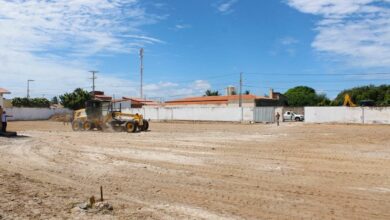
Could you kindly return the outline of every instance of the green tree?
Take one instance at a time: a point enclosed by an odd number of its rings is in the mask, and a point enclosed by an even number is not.
[[[17,98],[12,99],[12,105],[16,107],[22,107],[39,108],[49,108],[50,106],[50,101],[45,98],[32,98],[32,99],[16,97]]]
[[[251,94],[250,93],[250,90],[246,90],[244,94],[247,95]]]
[[[51,104],[58,104],[59,103],[58,98],[59,97],[55,96],[51,99]]]
[[[370,100],[374,102],[376,106],[389,106],[390,104],[390,85],[381,85],[379,86],[370,85],[366,86],[356,87],[349,89],[345,90],[339,93],[335,99],[334,101],[333,99],[332,105],[339,106],[343,104],[344,100],[344,95],[349,94],[352,100],[355,104],[359,105],[361,101],[366,100]]]
[[[331,105],[331,100],[326,97],[326,94],[320,94],[318,95],[317,96],[317,100],[318,98],[317,105],[320,106],[327,106]]]
[[[62,95],[59,96],[61,105],[62,105],[67,108],[74,110],[85,108],[85,102],[91,99],[91,97],[90,93],[80,88],[76,88],[72,93],[66,93]]]
[[[207,90],[206,91],[204,96],[220,96],[219,91],[215,91]]]
[[[314,89],[306,86],[298,86],[288,90],[284,95],[287,97],[289,107],[290,106],[317,106],[322,105],[322,106],[330,104],[330,100],[327,98],[325,94],[320,94],[318,95]]]

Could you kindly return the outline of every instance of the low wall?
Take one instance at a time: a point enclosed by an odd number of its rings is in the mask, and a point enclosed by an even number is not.
[[[178,120],[201,121],[221,121],[232,122],[249,121],[253,121],[253,108],[249,108],[245,107],[244,108],[234,107],[170,107],[172,108],[166,107],[146,107],[139,109],[124,109],[123,112],[134,113],[132,114],[138,113],[143,115],[145,119],[158,120]]]
[[[40,108],[17,108],[13,107],[15,108],[7,108],[5,109],[8,115],[12,115],[13,117],[8,118],[9,121],[19,121],[38,120],[46,120],[50,118],[52,116],[56,114],[72,114],[72,111],[68,109],[60,109]]]
[[[372,124],[390,124],[390,107],[305,107],[305,122],[310,123],[349,123]]]

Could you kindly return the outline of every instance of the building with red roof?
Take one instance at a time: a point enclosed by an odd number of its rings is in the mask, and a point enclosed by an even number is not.
[[[11,92],[3,88],[0,88],[0,106],[4,107],[4,97],[2,97],[6,94],[11,94]]]
[[[117,108],[121,107],[122,108],[141,108],[144,106],[158,106],[161,104],[155,101],[138,98],[130,97],[122,97],[122,99],[119,99],[113,100],[113,103],[115,103],[115,107]]]
[[[95,99],[102,101],[112,101],[112,97],[110,96],[105,95],[103,91],[93,91],[95,92],[90,92],[90,93],[94,98]]]
[[[237,106],[239,105],[240,95],[228,95],[226,96],[212,96],[192,97],[174,100],[165,102],[164,106],[217,106],[222,107]],[[242,106],[245,107],[268,106],[281,106],[285,104],[286,99],[281,93],[276,93],[272,90],[270,90],[270,96],[258,96],[250,94],[241,96],[242,100]]]

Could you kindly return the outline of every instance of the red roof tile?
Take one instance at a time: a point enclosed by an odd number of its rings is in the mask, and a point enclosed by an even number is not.
[[[108,101],[112,99],[112,97],[111,96],[101,95],[94,95],[95,98],[102,100]]]
[[[7,90],[3,88],[0,88],[0,94],[9,94],[12,93]]]
[[[127,97],[123,97],[123,100],[129,100],[135,104],[150,105],[157,105],[160,104],[155,101],[151,100],[147,100],[139,98]]]
[[[169,105],[178,104],[226,104],[230,101],[235,100],[239,100],[240,96],[238,95],[235,95],[231,96],[210,96],[196,97],[192,97],[175,100],[165,102]],[[253,100],[259,98],[265,98],[263,97],[258,97],[254,95],[242,95],[242,99],[245,100]]]

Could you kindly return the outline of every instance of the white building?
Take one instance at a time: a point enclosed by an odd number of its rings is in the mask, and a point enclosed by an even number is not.
[[[0,106],[2,106],[3,108],[4,104],[4,96],[3,98],[4,94],[9,94],[11,93],[7,90],[2,88],[0,88]]]

